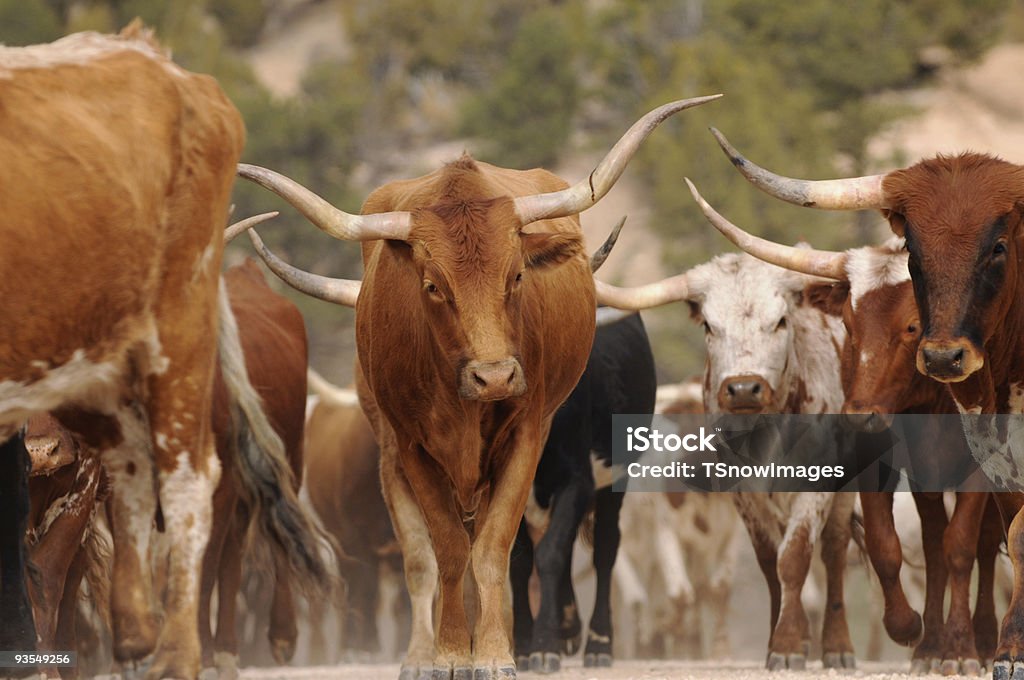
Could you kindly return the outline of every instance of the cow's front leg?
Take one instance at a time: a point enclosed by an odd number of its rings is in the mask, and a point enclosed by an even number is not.
[[[412,488],[426,524],[437,561],[440,596],[438,604],[438,627],[436,635],[433,680],[470,680],[473,676],[469,628],[463,598],[463,583],[470,556],[470,538],[463,523],[462,513],[453,494],[450,481],[436,461],[419,446],[411,446],[400,450],[399,462]],[[504,557],[507,571],[509,545],[505,546]]]
[[[855,665],[854,651],[848,628],[845,605],[844,582],[848,547],[851,536],[851,522],[855,498],[852,493],[837,493],[833,499],[831,513],[822,533],[822,545],[821,556],[826,568],[827,578],[826,604],[822,637],[823,664],[825,668],[840,668],[853,669]]]
[[[1024,515],[1013,498],[1014,494],[1000,494],[994,495],[999,503],[1003,518],[1012,517],[1008,531],[1007,548],[1013,566],[1014,580],[1011,600],[1002,622],[998,645],[993,666],[993,680],[1018,680],[1024,676]]]
[[[489,502],[477,519],[476,537],[472,547],[472,567],[479,594],[480,614],[476,622],[473,641],[474,680],[490,680],[516,678],[516,669],[504,624],[502,603],[508,571],[510,549],[524,511],[544,439],[540,427],[531,427],[524,423],[519,431],[503,466],[496,471],[492,482]]]
[[[398,465],[397,444],[391,429],[381,431],[381,480],[383,494],[402,553],[406,583],[411,603],[411,631],[406,656],[400,672],[400,680],[418,680],[428,677],[433,665],[435,643],[433,620],[433,603],[437,585],[438,568],[435,553],[424,518],[408,480]]]
[[[605,488],[598,491],[595,498],[595,534],[593,559],[596,575],[595,603],[584,654],[584,665],[589,666],[610,666],[612,662],[612,648],[613,636],[610,606],[612,573],[620,542],[619,515],[624,495]]]
[[[958,493],[955,510],[943,537],[943,552],[949,578],[950,606],[943,633],[941,670],[944,675],[981,675],[981,665],[976,647],[970,609],[970,580],[975,559],[981,522],[988,497],[986,493]]]
[[[778,621],[771,639],[767,666],[770,671],[783,669],[800,670],[805,669],[810,640],[809,622],[801,600],[801,593],[807,577],[814,548],[832,501],[832,494],[818,493],[797,494],[792,504],[788,526],[780,546],[777,566],[781,592],[781,606]]]

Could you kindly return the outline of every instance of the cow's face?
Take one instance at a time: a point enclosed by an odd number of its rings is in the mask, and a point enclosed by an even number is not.
[[[705,377],[705,406],[709,411],[748,414],[780,410],[780,399],[789,365],[793,343],[793,328],[789,314],[800,299],[802,284],[798,275],[762,262],[747,255],[728,254],[695,268],[690,272],[691,290],[689,301],[692,318],[704,328],[707,353]]]
[[[1024,168],[978,154],[965,154],[953,157],[939,157],[887,175],[883,185],[891,207],[887,212],[894,233],[906,236],[910,273],[924,333],[915,359],[919,372],[946,383],[963,381],[985,365],[985,346],[999,327],[1018,292],[1015,286],[1022,249],[1021,206],[1024,201]]]
[[[408,247],[413,264],[421,282],[419,296],[433,339],[455,374],[460,397],[470,400],[496,400],[523,395],[527,385],[520,358],[524,298],[537,289],[530,280],[544,275],[544,269],[558,266],[583,253],[584,245],[579,235],[560,233],[523,233],[514,215],[511,200],[501,199],[449,204],[417,212]]]
[[[78,444],[73,435],[53,417],[45,412],[31,417],[27,423],[25,433],[25,445],[31,460],[31,476],[51,475],[58,470],[76,461],[78,457]]]
[[[847,333],[841,358],[842,381],[846,397],[842,412],[852,424],[867,431],[879,431],[891,424],[891,415],[917,409],[932,409],[942,396],[944,387],[919,373],[915,366],[917,349],[921,335],[921,325],[911,283],[906,272],[906,254],[862,253],[856,254],[892,261],[868,270],[851,270],[851,280],[828,285],[811,285],[805,293],[811,302],[827,313],[841,316]],[[885,277],[886,269],[893,273],[902,272],[903,281],[893,282],[896,276]],[[872,278],[868,281],[857,281],[869,271]]]

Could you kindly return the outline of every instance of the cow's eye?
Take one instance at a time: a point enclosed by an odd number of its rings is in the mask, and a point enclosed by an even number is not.
[[[712,329],[707,321],[704,321],[703,324],[702,324],[706,335],[713,335]]]
[[[913,335],[917,333],[918,328],[916,324],[914,323],[910,323],[907,327],[906,331],[908,332],[906,333]]]
[[[1007,252],[1007,248],[1005,242],[1000,241],[995,244],[992,252],[993,256],[997,256],[1005,254]]]
[[[775,331],[779,331],[783,330],[787,328],[787,321],[786,317],[782,317],[778,322]]]
[[[517,285],[521,283],[523,279],[523,272],[519,272],[516,276],[514,281],[514,285]]]
[[[433,282],[426,280],[423,285],[423,290],[431,297],[437,300],[443,300],[444,297],[439,288]]]

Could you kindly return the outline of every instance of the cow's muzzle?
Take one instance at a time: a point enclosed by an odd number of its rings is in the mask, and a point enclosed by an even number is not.
[[[952,341],[923,340],[919,346],[916,361],[917,368],[919,372],[940,382],[951,383],[964,380],[984,365],[984,355],[966,338]]]
[[[741,414],[755,414],[760,413],[772,403],[773,391],[768,382],[758,375],[741,375],[728,378],[723,381],[718,393],[719,406],[726,412]]]
[[[514,357],[496,361],[470,361],[463,367],[460,377],[459,394],[461,398],[469,400],[489,401],[505,399],[522,395],[526,389],[526,383],[520,363]]]
[[[891,414],[885,413],[878,405],[866,405],[862,402],[854,400],[844,403],[842,411],[844,424],[852,430],[873,434],[881,432],[891,426],[893,418]]]

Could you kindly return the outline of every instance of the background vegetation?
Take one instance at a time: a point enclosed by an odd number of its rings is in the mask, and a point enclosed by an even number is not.
[[[889,121],[907,112],[881,94],[927,82],[937,53],[954,62],[970,62],[1009,33],[1021,38],[1022,8],[1010,0],[865,0],[856,3],[816,0],[781,4],[772,0],[491,0],[348,0],[336,6],[348,47],[344,56],[312,65],[294,96],[275,97],[259,82],[244,55],[281,25],[281,18],[316,2],[289,0],[0,0],[0,42],[13,45],[48,41],[75,30],[115,31],[139,15],[186,68],[214,74],[242,111],[250,133],[244,160],[280,170],[351,212],[357,210],[363,196],[383,179],[425,171],[411,159],[427,145],[470,138],[475,156],[510,167],[553,166],[570,153],[606,148],[640,114],[664,101],[713,92],[727,93],[713,111],[713,123],[752,159],[793,176],[824,177],[867,171],[866,141]],[[651,228],[664,238],[663,259],[672,269],[686,268],[725,249],[719,237],[706,228],[680,181],[692,176],[708,200],[737,222],[777,240],[796,242],[813,218],[815,246],[836,247],[868,240],[872,216],[813,214],[775,202],[754,191],[737,191],[737,177],[705,130],[709,116],[672,118],[634,161],[652,207]],[[315,272],[360,277],[358,247],[338,245],[289,214],[262,230],[270,243],[286,258]],[[296,296],[310,324],[314,362],[339,380],[349,374],[352,342],[351,313]],[[700,369],[703,353],[698,334],[690,328],[680,344],[678,326],[655,334],[666,378],[678,379]],[[235,193],[240,217],[281,206],[267,193],[242,183]]]

